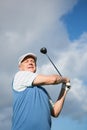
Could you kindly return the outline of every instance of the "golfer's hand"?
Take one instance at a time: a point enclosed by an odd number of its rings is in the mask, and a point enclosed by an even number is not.
[[[70,79],[65,77],[61,77],[63,78],[63,83],[68,84],[66,83],[70,83]]]
[[[66,85],[67,92],[71,87],[70,80],[68,78],[67,81],[65,85]]]
[[[71,87],[70,83],[70,79],[68,78],[64,78],[64,82],[65,86],[67,86],[69,89]]]

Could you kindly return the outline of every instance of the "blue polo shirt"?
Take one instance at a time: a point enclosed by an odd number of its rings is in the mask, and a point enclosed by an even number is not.
[[[23,80],[23,78],[21,74],[21,72],[19,75],[19,71],[18,73],[15,77],[14,80],[13,85],[13,108],[12,125],[12,130],[51,130],[51,110],[50,108],[51,104],[50,106],[49,96],[47,92],[43,87],[39,86],[34,86],[30,85],[24,88],[22,84],[22,81],[21,82],[20,87],[17,88],[18,90],[16,90],[15,84],[17,87],[17,83],[16,80],[20,80],[22,79]],[[35,79],[36,75],[32,73],[29,74],[30,75],[34,76]],[[21,86],[23,87],[21,91],[18,91]],[[30,84],[32,83],[34,79],[32,78],[32,82]],[[20,79],[20,74],[21,76],[21,78]],[[25,83],[25,81],[23,81],[23,82]],[[29,84],[28,82],[27,86]],[[28,75],[28,71],[27,74]],[[18,78],[17,76],[18,75]]]

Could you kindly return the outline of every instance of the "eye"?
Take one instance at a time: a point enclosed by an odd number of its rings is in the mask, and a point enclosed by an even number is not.
[[[32,62],[33,63],[35,63],[33,59]]]
[[[28,60],[25,60],[24,63],[28,63]]]

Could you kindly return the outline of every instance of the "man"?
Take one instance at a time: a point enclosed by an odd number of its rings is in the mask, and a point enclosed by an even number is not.
[[[12,126],[12,130],[51,130],[51,115],[55,117],[57,117],[61,111],[63,106],[66,94],[69,88],[68,87],[66,84],[68,83],[68,85],[70,81],[68,78],[59,76],[60,75],[53,74],[55,75],[49,75],[37,74],[36,71],[36,64],[37,58],[35,54],[31,53],[27,53],[19,58],[19,70],[16,74],[13,81],[13,109]],[[62,83],[62,85],[59,97],[55,103],[53,105],[53,103],[49,95],[45,89],[43,89],[45,88],[40,86],[45,85],[49,85],[60,84],[58,83]]]

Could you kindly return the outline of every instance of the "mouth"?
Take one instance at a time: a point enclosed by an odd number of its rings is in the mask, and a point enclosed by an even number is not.
[[[28,69],[33,69],[33,66],[29,66]]]

